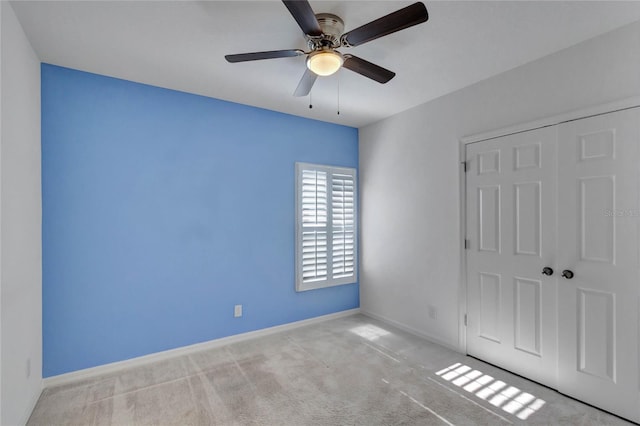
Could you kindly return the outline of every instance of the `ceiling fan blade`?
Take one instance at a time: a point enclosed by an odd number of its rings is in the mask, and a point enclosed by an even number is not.
[[[233,63],[257,60],[291,57],[299,56],[304,54],[304,51],[297,49],[293,49],[289,50],[268,51],[237,54],[226,55],[225,58],[228,62]]]
[[[306,69],[294,93],[294,96],[299,97],[305,96],[309,94],[317,78],[317,75],[308,69]]]
[[[386,83],[393,78],[396,74],[391,71],[355,56],[347,54],[348,55],[344,55],[345,60],[343,64],[343,67],[383,84]]]
[[[310,5],[307,0],[297,0],[287,1],[283,0],[283,2],[302,30],[304,34],[312,36],[318,36],[322,35],[322,30]]]
[[[428,21],[428,13],[425,5],[421,1],[413,4],[348,32],[343,35],[341,39],[344,45],[353,46],[357,46],[367,42],[381,37],[410,27]]]

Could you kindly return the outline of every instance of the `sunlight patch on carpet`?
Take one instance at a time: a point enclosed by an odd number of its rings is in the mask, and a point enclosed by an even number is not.
[[[369,325],[364,325],[360,326],[350,329],[351,332],[370,341],[374,341],[383,336],[390,334],[390,332],[379,327],[373,325],[367,324]]]
[[[437,372],[436,375],[458,387],[459,387],[483,400],[487,401],[492,405],[514,415],[520,419],[525,420],[544,406],[545,401],[506,383],[481,372],[461,363],[456,363],[448,367]]]

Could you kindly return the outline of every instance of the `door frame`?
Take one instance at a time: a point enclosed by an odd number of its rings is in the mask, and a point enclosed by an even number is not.
[[[640,95],[616,101],[595,106],[576,110],[566,113],[551,116],[541,119],[485,132],[465,136],[459,139],[458,151],[459,157],[458,163],[459,177],[459,202],[460,210],[459,235],[463,238],[460,242],[460,279],[458,287],[458,348],[461,353],[467,354],[467,333],[466,318],[468,306],[467,301],[468,282],[467,277],[467,254],[465,244],[467,234],[466,225],[467,221],[466,208],[466,148],[469,144],[529,131],[582,119],[633,108],[640,107]]]

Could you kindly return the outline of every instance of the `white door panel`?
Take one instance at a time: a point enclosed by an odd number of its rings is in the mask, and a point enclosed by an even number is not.
[[[640,420],[638,385],[638,259],[640,207],[638,200],[638,145],[640,141],[640,113],[637,108],[562,124],[559,128],[559,147],[558,264],[574,273],[573,279],[559,279],[559,390],[577,398],[636,421]]]
[[[555,213],[556,191],[556,128],[547,128],[471,144],[467,146],[467,237],[470,241],[467,259],[468,271],[468,316],[467,347],[468,353],[551,386],[556,385],[557,340],[556,327],[556,276],[546,277],[541,272],[546,265],[554,268],[556,237]]]
[[[542,284],[540,280],[534,280],[515,277],[515,315],[514,322],[515,340],[514,344],[515,348],[539,357],[541,356],[541,339],[542,335],[541,312],[541,304]]]

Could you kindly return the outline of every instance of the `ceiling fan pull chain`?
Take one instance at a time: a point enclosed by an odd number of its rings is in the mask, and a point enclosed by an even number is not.
[[[309,109],[312,109],[313,108],[312,103],[312,95],[310,90],[309,95]]]
[[[337,76],[337,115],[340,115],[340,74],[338,71]]]

